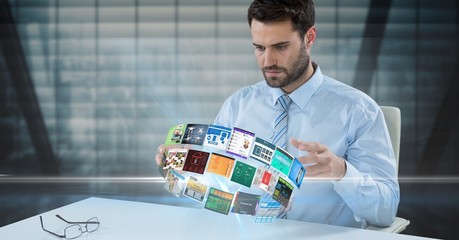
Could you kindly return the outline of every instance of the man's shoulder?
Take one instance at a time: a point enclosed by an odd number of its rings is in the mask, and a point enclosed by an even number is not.
[[[374,99],[373,99],[368,95],[360,90],[354,87],[342,82],[332,78],[324,76],[324,83],[321,89],[321,93],[327,96],[327,101],[334,101],[348,104],[349,106],[358,107],[372,111],[377,111],[378,106]]]
[[[230,97],[231,98],[245,98],[253,96],[260,96],[260,95],[269,93],[269,87],[266,83],[265,81],[259,81],[257,83],[243,87],[235,91]]]

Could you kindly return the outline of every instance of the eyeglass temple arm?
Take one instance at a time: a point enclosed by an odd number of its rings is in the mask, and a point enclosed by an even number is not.
[[[40,216],[40,220],[42,229],[47,232],[51,234],[60,238],[65,238],[65,237],[64,235],[60,235],[50,231],[44,228],[42,217],[43,216]]]
[[[66,220],[62,217],[60,215],[56,214],[56,217],[62,220],[67,223],[74,224],[80,224],[95,223],[100,223],[97,221],[91,221],[79,222],[75,222]]]

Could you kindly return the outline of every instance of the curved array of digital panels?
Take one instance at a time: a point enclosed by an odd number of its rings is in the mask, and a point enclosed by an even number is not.
[[[160,172],[166,180],[164,188],[177,197],[184,196],[191,198],[204,204],[204,208],[223,214],[235,213],[256,216],[256,222],[270,222],[285,215],[293,201],[294,191],[300,188],[306,170],[300,162],[285,150],[265,140],[258,137],[250,131],[238,128],[228,128],[221,126],[202,124],[180,124],[170,128],[165,143],[168,149],[165,153],[159,167]],[[204,176],[211,174],[219,179],[216,184],[211,181],[207,182]],[[222,186],[225,182],[229,185],[237,185],[238,189],[233,192],[226,186]]]

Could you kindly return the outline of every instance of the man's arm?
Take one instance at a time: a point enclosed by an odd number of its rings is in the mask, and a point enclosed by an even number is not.
[[[392,223],[397,211],[399,200],[399,189],[395,164],[395,160],[389,135],[383,119],[382,113],[368,114],[364,116],[356,117],[355,129],[352,129],[348,149],[345,156],[346,160],[337,156],[324,145],[318,143],[304,142],[292,139],[291,144],[300,150],[307,152],[306,156],[297,158],[306,165],[307,172],[306,177],[314,178],[329,179],[334,180],[334,189],[343,199],[346,204],[351,208],[354,213],[355,218],[366,221],[367,223],[383,227],[388,226]]]
[[[387,129],[382,111],[378,108],[378,112],[363,111],[359,112],[350,130],[351,137],[347,153],[347,170],[346,174],[342,180],[335,183],[335,191],[342,196],[344,200],[353,211],[356,217],[363,219],[370,224],[382,227],[389,226],[393,221],[396,215],[400,198],[399,186],[397,177],[396,162],[391,142],[389,133]]]

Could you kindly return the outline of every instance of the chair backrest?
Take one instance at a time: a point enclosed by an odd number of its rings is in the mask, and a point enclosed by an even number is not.
[[[398,173],[399,159],[400,144],[401,128],[401,113],[399,108],[391,106],[380,106],[381,109],[383,113],[390,136],[394,152],[396,160],[396,167]]]

